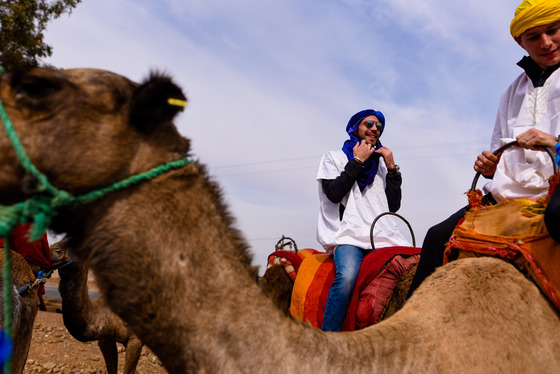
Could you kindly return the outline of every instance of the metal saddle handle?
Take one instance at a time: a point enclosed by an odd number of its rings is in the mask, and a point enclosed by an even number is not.
[[[403,217],[400,215],[396,213],[390,212],[385,212],[380,214],[376,217],[372,223],[370,230],[370,240],[372,248],[372,250],[375,250],[374,242],[373,237],[373,233],[374,227],[377,221],[381,218],[386,215],[392,215],[397,217],[404,221],[408,227],[410,231],[412,238],[413,243],[413,247],[416,247],[416,243],[414,233],[412,228],[408,221]]]
[[[558,166],[555,161],[555,154],[553,150],[549,147],[543,146],[538,146],[548,153],[552,161],[553,167],[553,175],[559,172]],[[518,141],[513,141],[502,146],[492,153],[497,156],[507,149],[515,145],[519,145]],[[476,191],[476,186],[481,173],[477,172],[472,183],[471,187],[471,191]]]

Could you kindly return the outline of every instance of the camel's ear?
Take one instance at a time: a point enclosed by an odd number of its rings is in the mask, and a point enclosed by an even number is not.
[[[130,120],[133,125],[139,129],[144,130],[150,130],[156,128],[158,124],[172,120],[178,112],[183,110],[187,103],[186,98],[181,89],[167,76],[157,73],[151,73],[148,79],[135,89],[131,105]]]

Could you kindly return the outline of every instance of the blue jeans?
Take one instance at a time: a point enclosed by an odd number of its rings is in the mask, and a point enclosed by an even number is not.
[[[335,250],[333,255],[336,273],[334,281],[329,292],[325,308],[323,321],[321,329],[324,331],[341,331],[348,306],[356,281],[361,263],[364,256],[371,251],[348,245],[340,245]]]

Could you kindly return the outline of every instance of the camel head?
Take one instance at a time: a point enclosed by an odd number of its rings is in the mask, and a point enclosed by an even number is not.
[[[179,87],[166,76],[154,72],[140,85],[122,76],[106,71],[91,69],[60,70],[41,68],[17,76],[4,73],[0,78],[0,97],[16,133],[32,163],[46,176],[52,185],[59,189],[78,194],[108,185],[166,162],[185,157],[189,148],[189,141],[179,136],[172,120],[186,102],[186,98]],[[17,160],[15,151],[4,130],[0,130],[0,151],[3,156],[0,162],[0,204],[11,204],[33,194],[36,184],[33,178],[29,178]]]
[[[67,245],[67,240],[62,240],[50,245],[51,259],[51,268],[56,269],[63,265],[67,264],[71,261],[73,261],[73,257],[71,252]]]
[[[86,263],[77,259],[73,254],[68,244],[68,238],[66,238],[51,245],[50,244],[51,262],[51,270],[58,270],[59,274],[61,277],[65,274],[74,274],[78,272],[84,272],[84,269],[87,269]],[[74,285],[77,287],[79,285]]]

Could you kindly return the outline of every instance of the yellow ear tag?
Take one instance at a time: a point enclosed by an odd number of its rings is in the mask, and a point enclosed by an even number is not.
[[[186,107],[188,101],[184,100],[172,98],[170,98],[167,100],[168,104],[181,107],[182,108]]]

